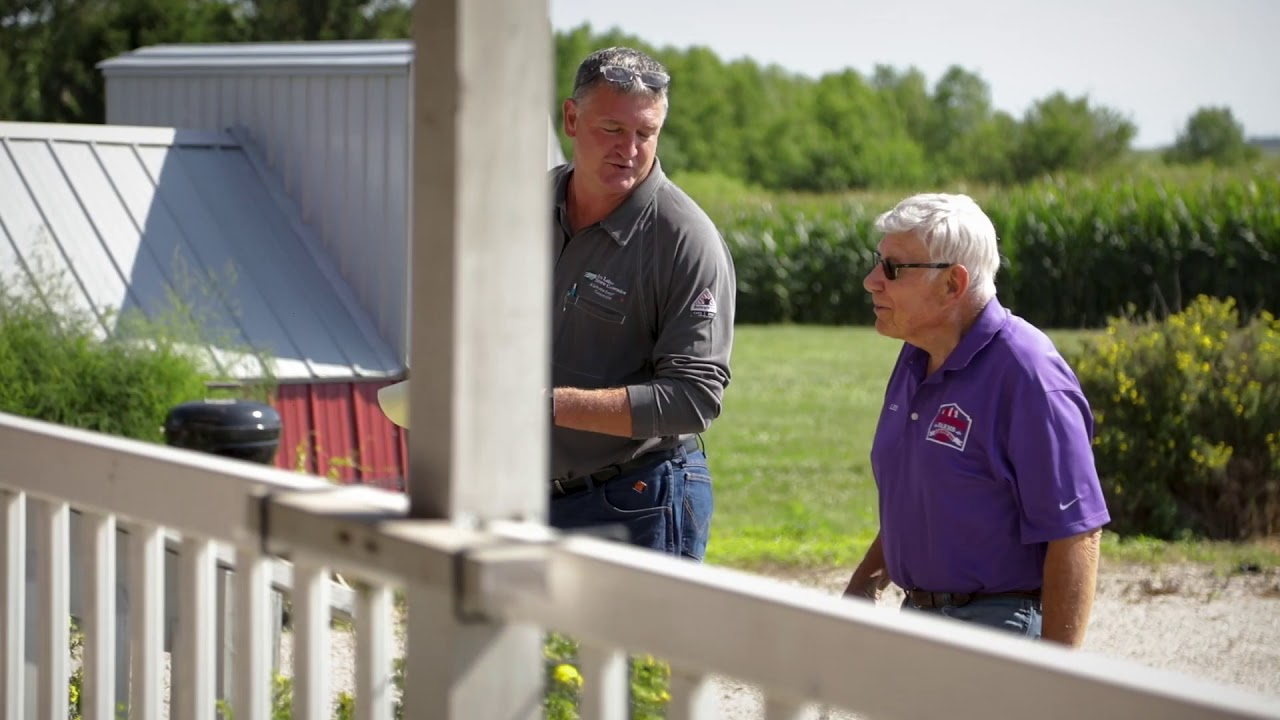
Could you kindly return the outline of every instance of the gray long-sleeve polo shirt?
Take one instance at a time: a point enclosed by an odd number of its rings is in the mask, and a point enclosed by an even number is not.
[[[708,216],[687,194],[667,179],[656,159],[651,172],[622,205],[602,221],[571,234],[566,205],[566,191],[572,164],[553,169],[554,204],[552,241],[554,262],[552,344],[552,383],[557,387],[600,388],[627,387],[631,405],[633,435],[630,439],[558,427],[552,428],[551,467],[552,478],[587,474],[660,448],[674,447],[683,436],[704,431],[720,413],[723,393],[729,383],[736,287],[734,266],[727,245]]]

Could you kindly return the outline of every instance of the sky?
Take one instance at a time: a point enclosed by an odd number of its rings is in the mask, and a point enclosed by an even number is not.
[[[977,73],[988,83],[994,106],[1020,119],[1031,104],[1057,91],[1117,110],[1137,125],[1136,149],[1170,145],[1195,111],[1204,106],[1228,106],[1249,136],[1280,136],[1280,0],[878,0],[641,0],[635,3],[606,0],[549,0],[553,27],[562,31],[588,23],[597,32],[617,27],[657,47],[707,46],[725,61],[747,57],[813,77],[852,67],[868,78],[876,64],[920,68],[931,86],[953,64]]]

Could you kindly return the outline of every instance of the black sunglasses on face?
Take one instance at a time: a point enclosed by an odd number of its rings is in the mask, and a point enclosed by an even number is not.
[[[660,90],[668,86],[670,82],[670,76],[666,73],[655,71],[638,71],[616,65],[605,65],[600,68],[601,75],[610,82],[621,85],[630,85],[638,78],[643,85],[654,90]]]
[[[898,270],[904,268],[917,268],[940,269],[952,267],[956,263],[896,263],[885,258],[878,253],[873,251],[873,257],[875,261],[880,264],[884,272],[886,279],[892,281],[898,279]]]

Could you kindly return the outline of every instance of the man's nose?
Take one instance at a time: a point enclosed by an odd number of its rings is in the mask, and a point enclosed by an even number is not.
[[[868,273],[864,277],[863,285],[865,290],[869,292],[873,292],[878,289],[883,289],[885,278],[880,264],[876,263]]]
[[[640,143],[637,134],[632,133],[624,135],[622,139],[620,151],[625,158],[632,158],[639,154],[639,147]]]

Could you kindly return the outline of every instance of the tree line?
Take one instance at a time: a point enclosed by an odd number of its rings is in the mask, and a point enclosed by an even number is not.
[[[558,125],[560,101],[569,94],[578,61],[597,48],[623,44],[647,50],[671,69],[671,109],[659,153],[668,171],[715,173],[749,185],[778,190],[819,191],[928,185],[957,180],[1007,185],[1061,171],[1093,172],[1128,155],[1137,128],[1121,111],[1060,92],[1049,93],[1018,118],[993,107],[989,84],[974,72],[955,65],[931,83],[919,69],[877,66],[868,77],[851,68],[811,78],[747,59],[725,62],[707,48],[659,48],[616,30],[598,32],[586,25],[555,33],[555,96],[549,100]],[[96,63],[138,47],[163,43],[189,43],[409,38],[411,29],[411,4],[395,0],[5,0],[0,6],[0,119],[53,122],[100,123],[104,118],[104,82]],[[1189,119],[1186,129],[1164,158],[1171,162],[1239,162],[1256,154],[1228,108],[1203,108]]]

